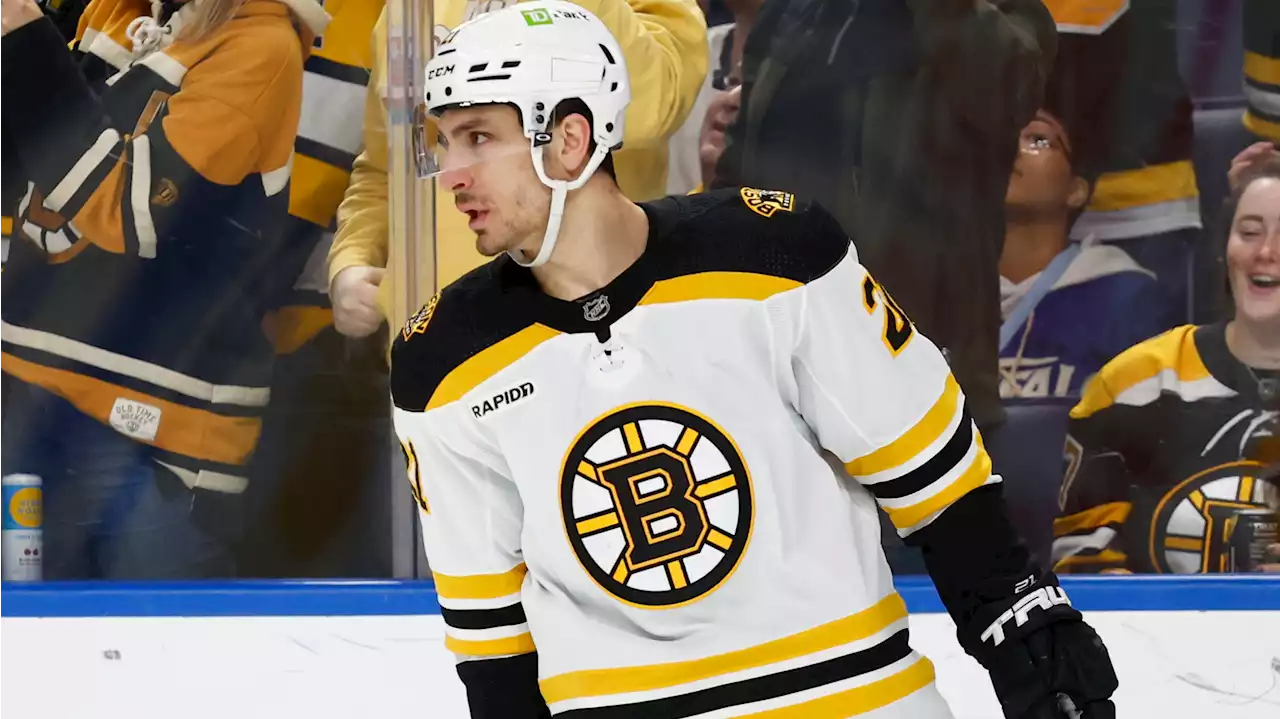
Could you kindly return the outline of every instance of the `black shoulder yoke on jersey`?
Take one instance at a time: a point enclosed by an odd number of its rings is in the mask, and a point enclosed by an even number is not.
[[[398,330],[392,347],[390,381],[393,401],[398,408],[413,411],[423,411],[443,378],[473,356],[530,326],[533,321],[528,313],[519,311],[519,306],[510,302],[497,277],[502,260],[487,263],[458,279],[430,300]]]
[[[689,196],[673,196],[644,205],[653,226],[668,226],[666,249],[669,261],[658,269],[658,280],[705,272],[744,272],[784,278],[804,284],[825,275],[848,253],[850,241],[834,217],[816,203],[801,203],[787,192],[747,188],[727,188]]]
[[[731,188],[690,196],[673,196],[642,205],[650,224],[648,244],[642,256],[605,287],[570,302],[543,294],[531,272],[504,255],[455,281],[414,315],[399,332],[392,353],[391,389],[396,406],[416,412],[426,408],[444,379],[477,354],[526,330],[543,337],[561,333],[593,333],[604,342],[614,321],[630,312],[658,282],[707,273],[742,273],[781,278],[802,285],[825,275],[847,255],[851,244],[836,220],[818,205],[798,203],[789,193],[745,188]],[[533,346],[517,340],[516,345]]]

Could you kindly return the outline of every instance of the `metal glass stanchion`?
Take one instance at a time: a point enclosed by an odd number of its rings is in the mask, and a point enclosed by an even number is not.
[[[423,94],[425,66],[433,51],[433,3],[428,0],[390,0],[387,5],[387,65],[386,96],[388,115],[389,272],[384,280],[392,283],[391,332],[398,332],[403,323],[437,291],[433,186],[433,159],[425,146],[422,131]],[[405,469],[398,444],[393,441],[392,506],[392,568],[396,577],[427,576],[418,534],[415,506],[406,487]]]

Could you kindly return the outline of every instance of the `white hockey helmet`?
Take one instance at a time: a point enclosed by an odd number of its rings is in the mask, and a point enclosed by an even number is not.
[[[622,145],[625,112],[630,99],[629,78],[621,48],[608,29],[596,16],[579,6],[559,0],[533,0],[485,14],[458,26],[441,44],[427,65],[424,97],[427,111],[435,116],[452,107],[508,103],[519,109],[525,135],[529,138],[534,167],[540,180],[552,190],[551,211],[542,247],[532,262],[526,262],[514,250],[510,255],[521,265],[532,267],[545,263],[553,251],[568,192],[584,185],[608,155]],[[595,149],[582,173],[571,182],[548,178],[543,162],[543,148],[550,140],[552,115],[559,102],[579,98],[591,112]]]

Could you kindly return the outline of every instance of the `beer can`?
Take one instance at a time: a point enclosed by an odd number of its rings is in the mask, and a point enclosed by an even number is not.
[[[43,539],[42,535],[43,513],[42,481],[40,477],[28,474],[11,474],[0,479],[4,506],[2,530],[3,580],[26,582],[42,580],[42,569]]]
[[[1279,543],[1277,513],[1266,509],[1246,509],[1234,513],[1226,522],[1228,563],[1231,572],[1245,573],[1257,571],[1257,567],[1268,562],[1268,549],[1271,544]]]

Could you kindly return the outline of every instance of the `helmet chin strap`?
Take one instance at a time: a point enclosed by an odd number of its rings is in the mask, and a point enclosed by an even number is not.
[[[534,133],[531,149],[534,167],[541,182],[552,190],[551,206],[545,234],[537,255],[530,261],[525,261],[518,249],[509,250],[508,254],[518,265],[531,268],[545,264],[551,257],[557,241],[562,220],[568,192],[582,187],[590,178],[603,162],[609,151],[607,147],[599,143],[584,169],[576,179],[569,181],[550,179],[546,172],[543,157],[544,146],[550,141],[549,133]]]

